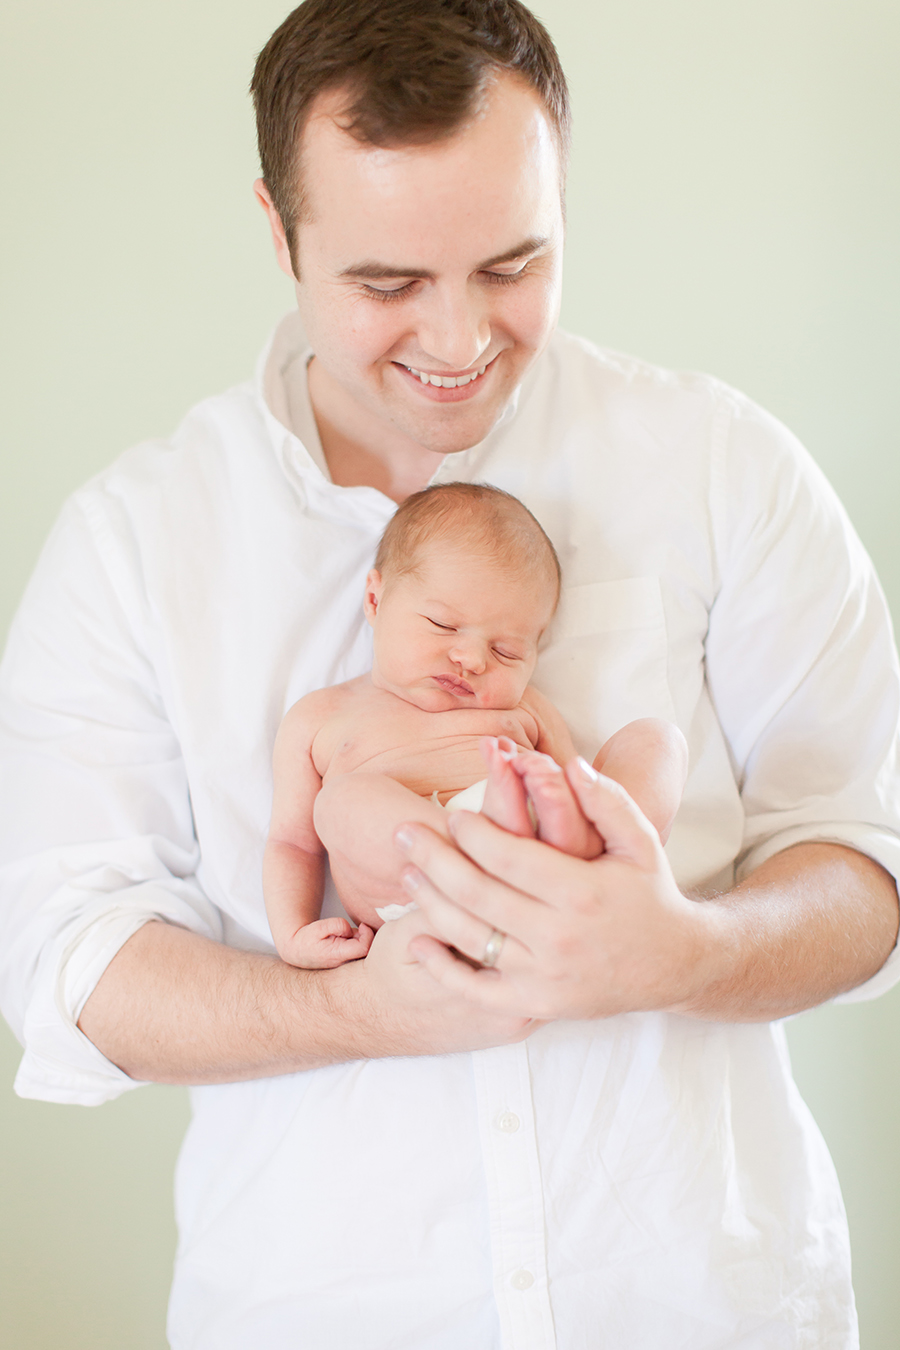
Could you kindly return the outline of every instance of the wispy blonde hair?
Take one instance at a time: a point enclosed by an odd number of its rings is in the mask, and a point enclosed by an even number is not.
[[[561,569],[554,546],[535,517],[517,498],[498,488],[483,484],[452,482],[428,487],[404,500],[387,526],[379,544],[374,565],[383,577],[400,576],[417,572],[423,548],[436,542],[450,543],[496,562],[510,572],[542,575],[554,585],[558,603],[561,580]]]

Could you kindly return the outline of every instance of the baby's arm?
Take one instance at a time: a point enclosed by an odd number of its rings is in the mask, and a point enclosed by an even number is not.
[[[332,968],[367,955],[374,934],[365,923],[355,929],[345,918],[320,919],[326,853],[313,825],[313,805],[323,783],[312,759],[312,742],[322,723],[322,699],[314,693],[291,708],[282,722],[276,740],[273,758],[273,808],[263,863],[263,888],[268,919],[278,954],[288,964],[313,969]]]

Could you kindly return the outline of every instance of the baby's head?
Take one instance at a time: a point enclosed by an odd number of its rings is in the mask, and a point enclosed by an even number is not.
[[[425,489],[403,501],[385,531],[366,584],[365,613],[374,631],[373,683],[430,712],[462,708],[516,708],[535,668],[539,639],[556,610],[560,589],[560,568],[554,548],[536,519],[518,500],[501,490],[479,484],[451,483]]]

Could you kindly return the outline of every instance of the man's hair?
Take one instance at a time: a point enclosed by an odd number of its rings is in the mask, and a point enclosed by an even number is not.
[[[341,118],[342,129],[362,143],[382,147],[435,143],[453,135],[479,111],[493,76],[504,70],[516,74],[540,95],[556,134],[562,171],[568,151],[570,120],[568,89],[556,49],[546,29],[519,0],[305,0],[278,28],[257,58],[252,85],[263,179],[281,219],[292,258],[295,254],[296,230],[304,209],[299,153],[302,133],[314,100],[326,90],[346,89],[347,99]]]
[[[517,498],[498,488],[482,484],[452,482],[428,487],[406,498],[398,508],[385,530],[378,547],[374,565],[383,577],[398,577],[417,572],[424,549],[435,543],[446,543],[487,559],[513,574],[543,577],[555,590],[554,606],[558,602],[561,583],[561,569],[554,546],[535,517]]]

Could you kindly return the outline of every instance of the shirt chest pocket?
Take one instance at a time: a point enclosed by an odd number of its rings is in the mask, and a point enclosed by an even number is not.
[[[674,709],[667,680],[667,644],[665,619],[658,577],[650,576],[607,582],[595,582],[563,589],[560,605],[544,643],[533,683],[552,700],[566,720],[579,751],[590,758],[614,731],[634,718],[655,716],[674,720]]]

